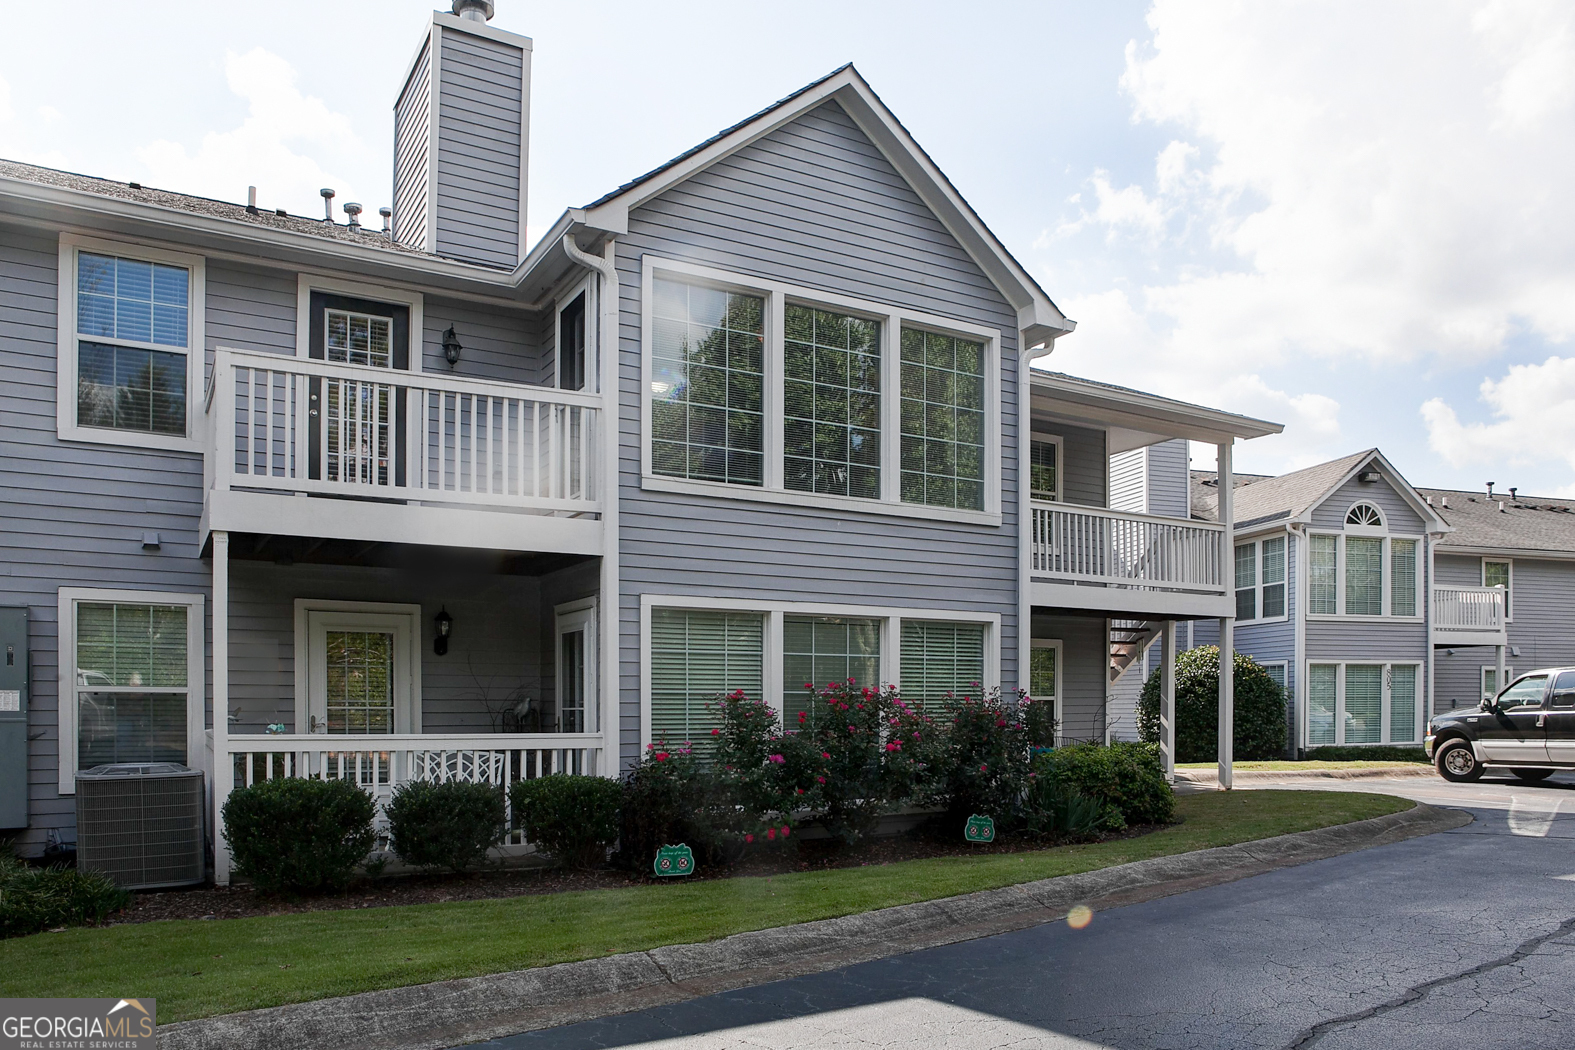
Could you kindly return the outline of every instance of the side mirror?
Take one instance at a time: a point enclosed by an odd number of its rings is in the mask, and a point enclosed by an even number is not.
[[[1485,697],[1480,704],[1480,708],[1486,712],[1496,712],[1498,708],[1496,697]]]

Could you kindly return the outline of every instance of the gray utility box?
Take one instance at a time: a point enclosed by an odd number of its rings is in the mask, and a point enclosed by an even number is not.
[[[206,879],[204,824],[204,773],[171,762],[101,765],[75,774],[78,870],[102,872],[126,889],[146,889],[193,885]]]
[[[25,828],[28,824],[29,792],[28,773],[29,649],[28,645],[29,613],[26,607],[0,607],[0,829]]]

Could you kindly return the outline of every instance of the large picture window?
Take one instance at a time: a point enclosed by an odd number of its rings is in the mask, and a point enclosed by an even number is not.
[[[1410,744],[1418,741],[1419,689],[1420,665],[1409,663],[1314,663],[1308,666],[1308,712],[1307,741],[1308,747],[1369,744]]]
[[[654,609],[651,621],[651,734],[653,740],[675,748],[689,743],[700,754],[712,749],[710,730],[719,724],[718,713],[709,706],[720,694],[741,689],[751,698],[761,698],[764,680],[764,618],[761,614],[678,609]]]
[[[880,686],[880,620],[869,618],[789,616],[783,620],[783,721],[788,730],[796,727],[799,714],[810,709],[807,686],[821,688],[832,682],[852,681],[858,686]]]
[[[881,497],[881,327],[879,322],[790,303],[785,308],[786,321],[784,365],[784,483],[788,489],[876,499]]]
[[[904,502],[977,510],[983,508],[985,443],[983,385],[984,351],[982,343],[915,329],[904,329],[901,336],[902,384],[901,495]]]
[[[1308,581],[1307,612],[1315,616],[1383,617],[1419,617],[1422,606],[1421,541],[1417,538],[1385,535],[1383,524],[1373,524],[1378,514],[1369,504],[1356,504],[1351,517],[1361,516],[1366,524],[1348,524],[1346,534],[1313,533],[1308,536]]]

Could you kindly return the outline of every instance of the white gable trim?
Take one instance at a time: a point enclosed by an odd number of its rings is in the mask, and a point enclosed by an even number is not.
[[[1342,487],[1363,471],[1377,467],[1390,486],[1423,520],[1425,531],[1431,533],[1445,533],[1455,531],[1436,512],[1419,497],[1416,491],[1382,453],[1375,449],[1368,455],[1363,457],[1320,496],[1309,504],[1304,512],[1293,520],[1305,524],[1311,523],[1312,514],[1327,501]]]

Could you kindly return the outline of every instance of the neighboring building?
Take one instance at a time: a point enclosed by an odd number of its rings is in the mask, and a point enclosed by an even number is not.
[[[1139,649],[1110,624],[1230,616],[1229,526],[1194,521],[1159,489],[1141,511],[1110,509],[1110,457],[1185,439],[1225,446],[1279,426],[1063,375],[1024,370],[1073,328],[851,67],[843,68],[585,207],[568,210],[528,253],[524,233],[531,41],[470,18],[435,13],[395,104],[394,201],[385,231],[314,219],[0,161],[0,339],[9,381],[0,391],[6,569],[0,602],[28,612],[6,643],[32,667],[14,752],[28,768],[0,790],[26,796],[23,850],[75,841],[75,773],[99,763],[173,760],[207,772],[214,818],[232,787],[295,773],[351,778],[381,796],[412,777],[455,777],[499,783],[561,770],[617,775],[651,742],[707,739],[712,695],[739,687],[791,712],[805,681],[892,681],[919,702],[999,684],[1055,697],[1067,739],[1102,735],[1109,684]]]
[[[1520,496],[1517,489],[1495,494],[1490,484],[1484,493],[1424,488],[1420,494],[1453,529],[1435,545],[1435,571],[1438,584],[1463,588],[1504,587],[1506,594],[1507,645],[1505,681],[1535,668],[1575,665],[1575,500]],[[1438,649],[1434,679],[1434,713],[1473,706],[1497,690],[1497,654],[1491,647],[1446,645]]]

